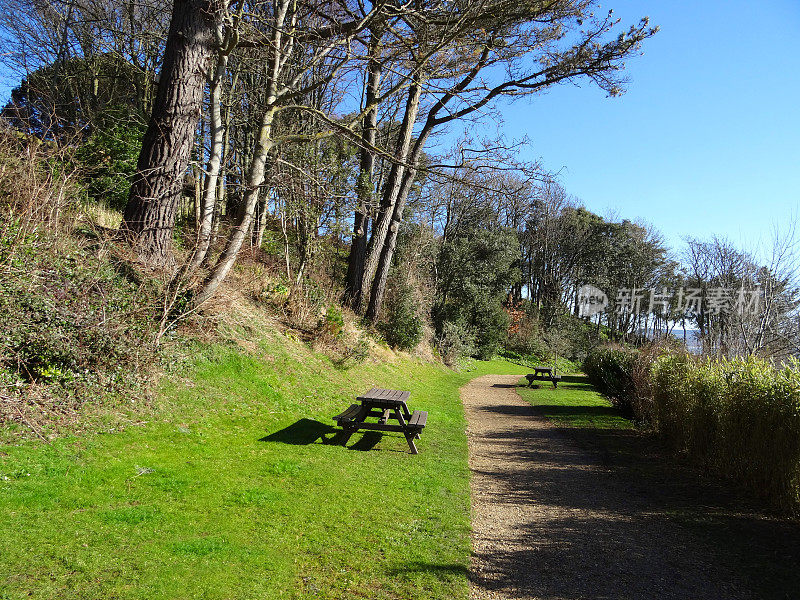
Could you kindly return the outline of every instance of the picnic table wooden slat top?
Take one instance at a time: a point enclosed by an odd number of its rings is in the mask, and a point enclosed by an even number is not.
[[[394,403],[398,403],[405,402],[410,396],[410,392],[406,391],[377,388],[373,387],[362,395],[357,397],[357,401],[368,401],[373,400],[382,401],[386,401]]]

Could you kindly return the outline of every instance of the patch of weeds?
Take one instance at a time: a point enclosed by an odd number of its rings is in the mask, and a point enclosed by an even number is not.
[[[153,363],[146,341],[153,328],[152,314],[148,309],[150,293],[118,274],[108,259],[101,259],[99,253],[86,248],[79,239],[66,232],[50,232],[43,228],[34,239],[14,246],[8,263],[14,268],[0,269],[0,375],[0,392],[14,401],[14,411],[8,406],[0,407],[0,424],[18,421],[33,430],[47,429],[48,435],[75,419],[76,411],[88,402],[96,405],[125,396],[133,402]],[[1,231],[0,238],[9,232]]]
[[[329,305],[319,327],[321,334],[331,339],[339,338],[342,334],[344,325],[344,319],[341,311],[336,305]]]
[[[346,370],[362,363],[370,356],[370,348],[368,340],[364,337],[360,337],[352,344],[346,345],[342,350],[340,355],[333,359],[333,363],[337,368]]]

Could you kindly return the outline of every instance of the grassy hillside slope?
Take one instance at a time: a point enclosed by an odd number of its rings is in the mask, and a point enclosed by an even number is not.
[[[40,597],[103,598],[467,598],[469,549],[469,498],[465,423],[457,389],[470,378],[486,373],[522,373],[523,369],[505,362],[478,363],[472,372],[457,373],[407,357],[387,364],[366,364],[338,371],[328,359],[276,332],[255,341],[249,353],[234,343],[198,346],[190,369],[162,381],[153,414],[147,423],[120,432],[58,439],[47,445],[35,441],[0,449],[0,598]],[[411,390],[410,407],[429,411],[428,426],[418,443],[420,455],[410,455],[402,435],[359,433],[345,446],[329,444],[334,434],[331,417],[349,405],[357,393],[373,385]]]

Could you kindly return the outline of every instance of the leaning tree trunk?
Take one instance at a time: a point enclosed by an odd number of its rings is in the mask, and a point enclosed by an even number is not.
[[[377,131],[377,99],[379,91],[382,66],[377,58],[380,46],[380,34],[374,33],[370,43],[370,55],[365,94],[365,105],[368,109],[362,128],[362,139],[364,143],[360,152],[360,169],[357,187],[358,204],[354,218],[353,234],[349,256],[344,297],[344,303],[351,304],[361,295],[363,273],[367,251],[367,233],[370,209],[374,199],[375,191],[373,176],[375,156],[372,150],[376,143]]]
[[[276,145],[272,136],[274,123],[278,110],[278,83],[281,70],[292,55],[295,38],[290,33],[284,38],[285,31],[292,31],[296,23],[294,14],[289,15],[292,4],[291,0],[280,0],[275,18],[275,25],[270,41],[270,56],[268,62],[268,75],[269,79],[266,91],[266,100],[256,137],[256,142],[248,165],[239,223],[233,230],[222,253],[211,271],[200,286],[192,302],[196,308],[210,299],[215,293],[234,265],[240,249],[251,231],[252,221],[266,175],[269,154]],[[288,30],[283,28],[289,24]]]
[[[439,125],[456,119],[461,111],[457,111],[441,118],[437,116],[453,98],[464,92],[480,71],[488,56],[489,46],[484,51],[479,63],[456,85],[436,102],[430,110],[423,127],[409,154],[411,131],[402,131],[400,135],[406,135],[403,162],[397,161],[394,166],[398,166],[399,177],[393,181],[387,182],[387,186],[392,185],[393,191],[391,208],[388,213],[380,216],[385,218],[385,223],[378,222],[375,231],[383,236],[378,238],[374,233],[370,245],[370,252],[365,270],[365,282],[361,300],[367,300],[366,317],[374,323],[379,316],[391,264],[404,209],[417,169],[424,145],[434,128]],[[410,85],[403,126],[406,127],[409,114],[413,115],[410,130],[419,110],[420,82],[416,80]],[[367,293],[367,276],[370,280],[369,293]],[[377,242],[373,247],[372,242],[376,238]],[[471,112],[475,108],[471,108],[466,112]]]
[[[276,111],[273,106],[263,115],[258,138],[258,144],[248,172],[246,190],[244,194],[242,215],[238,225],[234,229],[226,245],[225,249],[212,270],[202,284],[194,300],[195,305],[199,306],[211,298],[234,265],[238,253],[249,233],[255,209],[259,199],[260,190],[266,175],[268,154],[274,146],[272,138],[272,128]]]
[[[405,205],[410,193],[413,183],[418,171],[417,166],[420,160],[424,146],[434,127],[435,114],[429,116],[412,149],[406,156],[408,167],[404,169],[401,180],[397,184],[397,188],[386,236],[382,245],[379,250],[378,258],[371,284],[365,316],[369,321],[376,322],[379,318],[389,273],[394,254]]]
[[[124,236],[130,240],[138,257],[143,263],[157,267],[170,267],[173,261],[171,244],[176,213],[201,111],[208,62],[214,51],[214,31],[222,16],[219,6],[212,0],[175,0],[165,50],[157,94],[133,179],[121,227]]]
[[[361,294],[355,299],[354,308],[357,312],[363,311],[369,304],[373,282],[394,213],[394,207],[401,189],[405,174],[408,156],[411,145],[414,125],[419,111],[421,94],[421,85],[416,80],[409,89],[403,121],[398,136],[393,163],[391,167],[389,176],[385,184],[380,207],[373,225],[373,231],[368,245],[366,258],[362,275]]]
[[[405,205],[417,172],[417,168],[409,167],[405,172],[395,203],[388,232],[383,246],[381,250],[378,263],[372,285],[365,317],[373,323],[379,319],[389,273],[392,262]],[[419,159],[420,152],[415,150],[409,162],[415,165]],[[421,150],[424,140],[416,149]],[[427,134],[423,133],[424,137],[427,138]]]

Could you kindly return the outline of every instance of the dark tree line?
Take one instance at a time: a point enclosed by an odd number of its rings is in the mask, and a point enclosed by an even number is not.
[[[464,154],[448,159],[427,155],[426,148],[431,136],[460,124],[490,118],[494,101],[503,97],[533,96],[553,85],[588,79],[613,96],[622,91],[622,64],[655,31],[644,21],[627,29],[589,0],[375,3],[366,5],[346,0],[311,3],[288,1],[175,0],[169,12],[156,2],[3,0],[3,34],[10,50],[2,59],[26,78],[4,113],[30,132],[66,144],[94,139],[96,148],[111,136],[142,137],[120,228],[141,263],[172,274],[171,292],[198,307],[214,295],[244,246],[259,247],[272,232],[282,241],[287,277],[298,288],[323,239],[347,248],[346,269],[338,275],[346,303],[373,322],[379,321],[407,212],[432,195],[425,188],[451,180],[453,169],[470,168]],[[582,264],[556,266],[536,235],[549,236],[531,225],[535,216],[506,207],[500,226],[462,214],[445,227],[438,261],[443,265],[464,251],[463,261],[473,262],[462,242],[476,236],[485,242],[484,253],[517,235],[518,250],[502,252],[510,273],[521,273],[510,291],[513,300],[527,293],[544,314],[560,299],[563,270],[576,282]],[[438,289],[437,315],[452,312],[457,296],[455,281]],[[175,235],[188,235],[188,253],[174,253]],[[119,198],[119,178],[112,194],[103,187],[96,195]],[[101,148],[94,163],[109,168]]]

